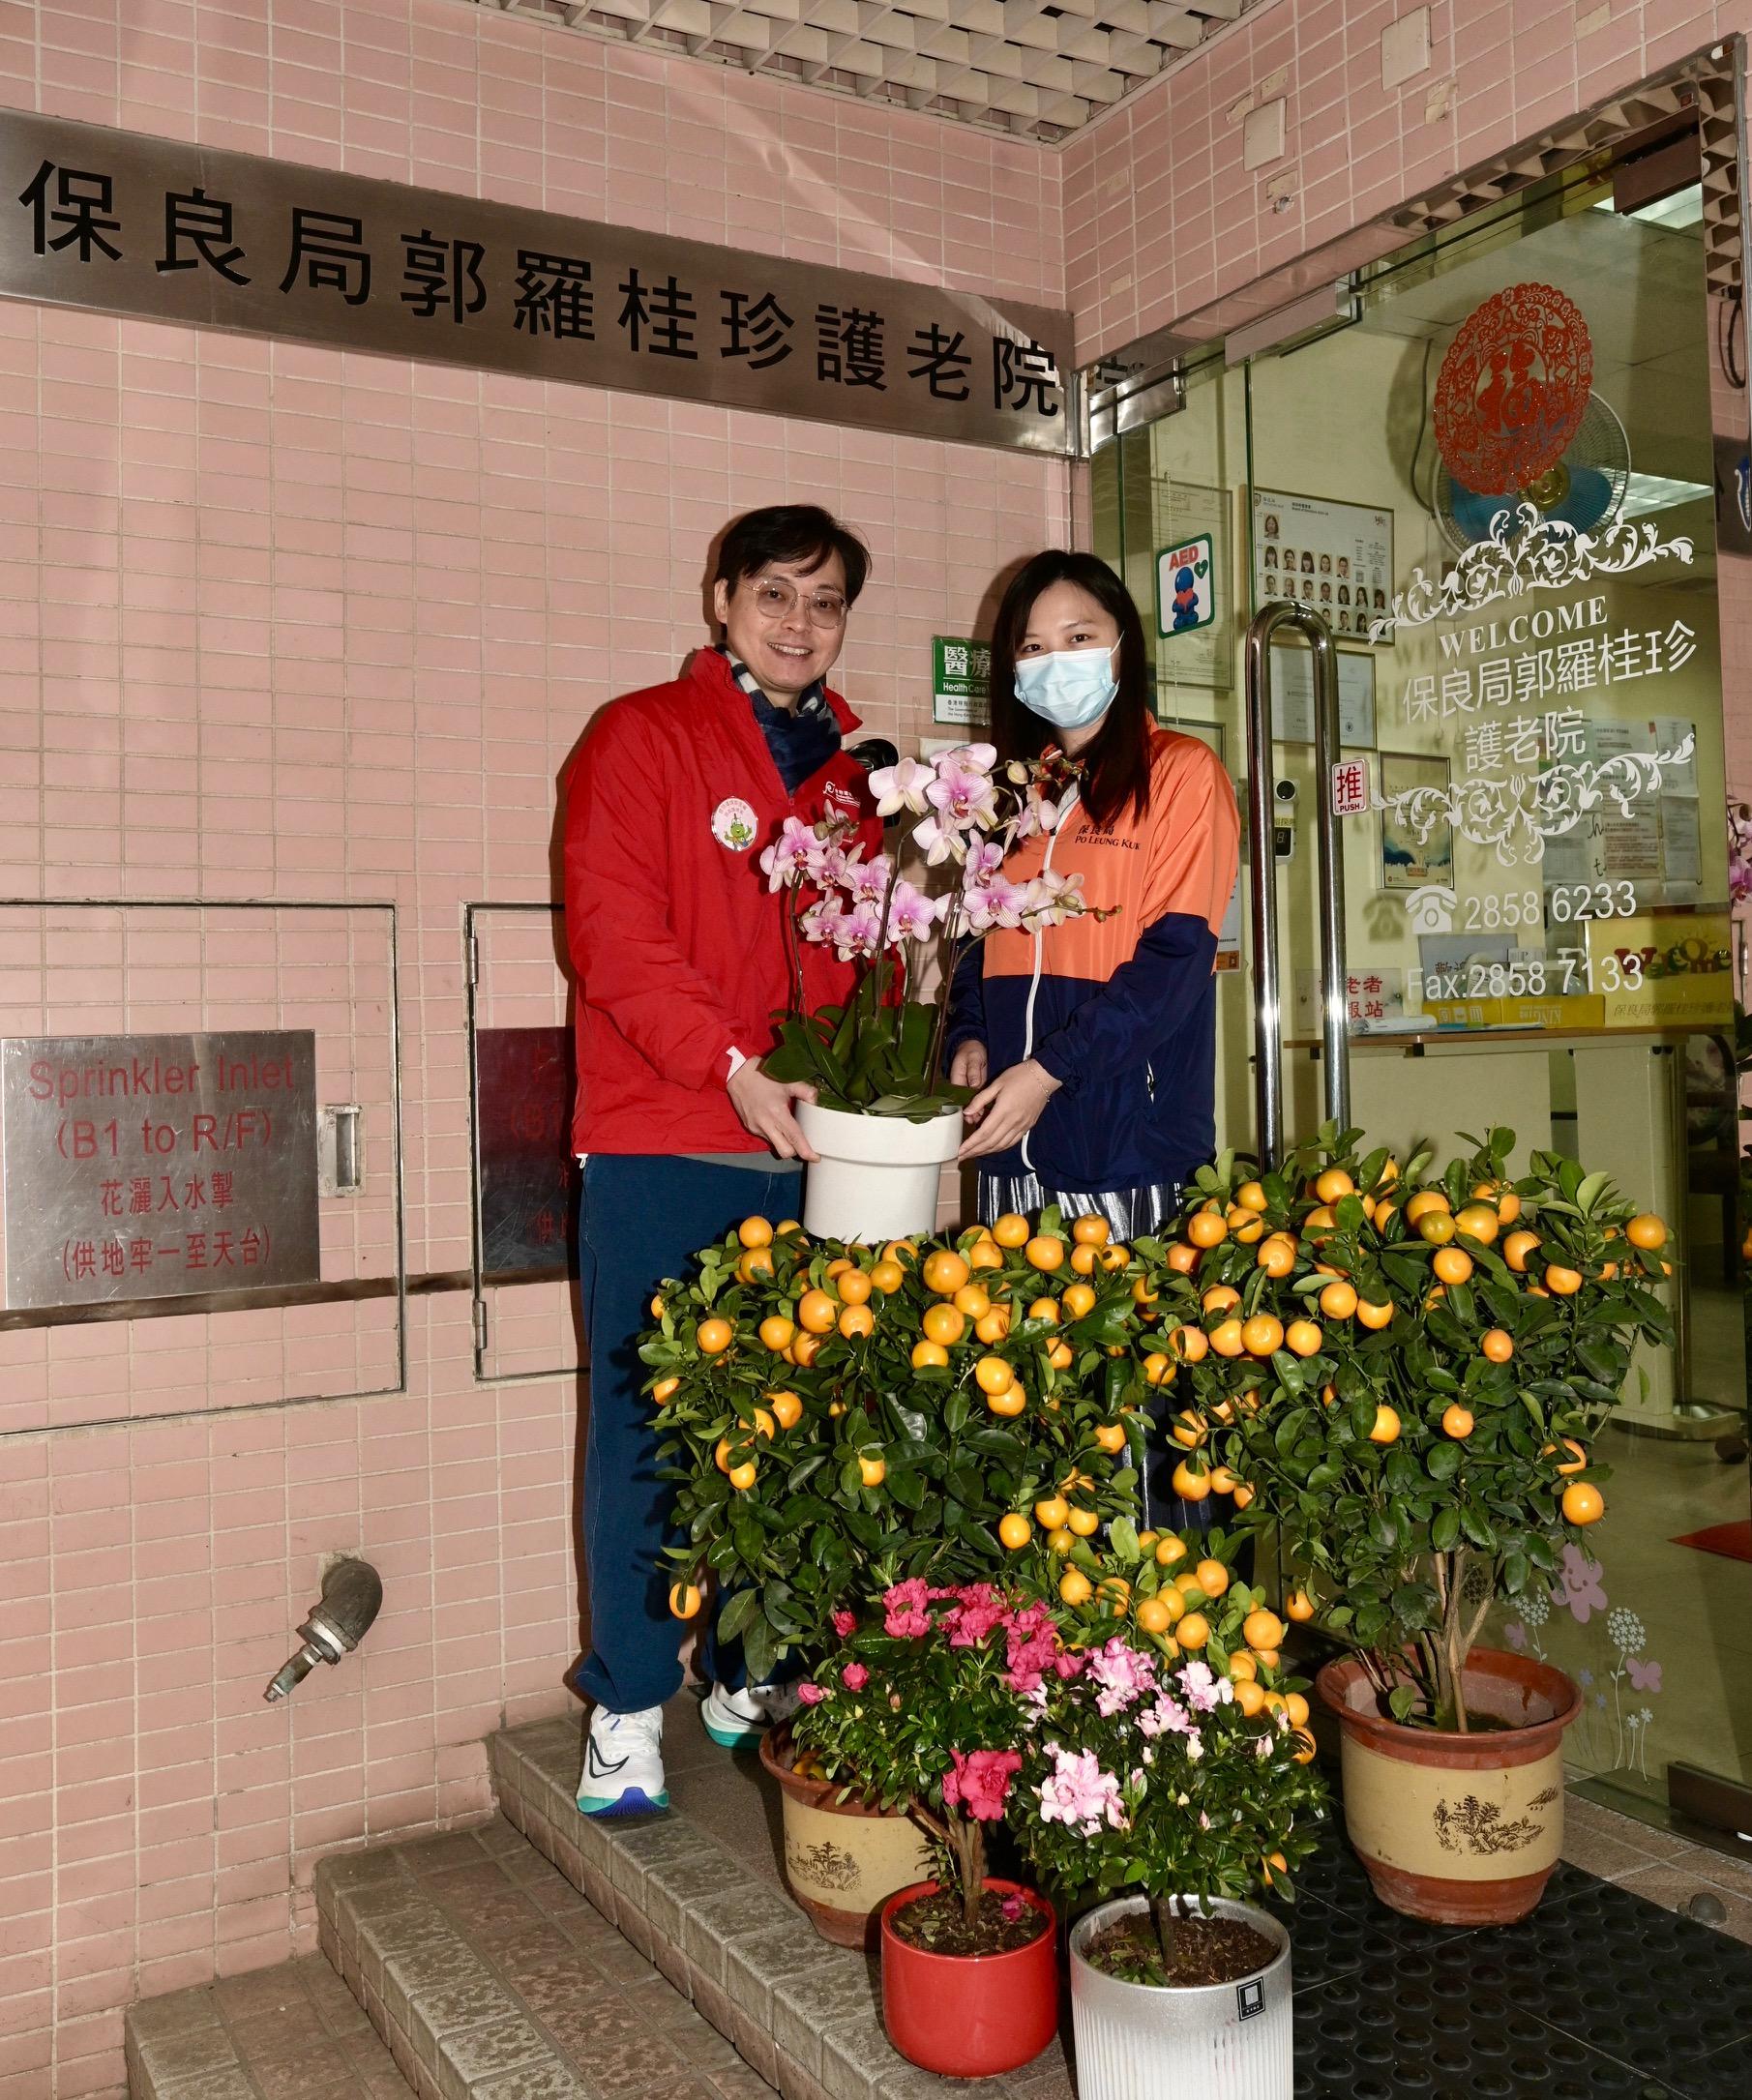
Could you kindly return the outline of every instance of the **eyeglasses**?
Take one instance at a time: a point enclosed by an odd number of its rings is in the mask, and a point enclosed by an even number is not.
[[[845,623],[848,605],[843,595],[829,590],[819,590],[801,595],[789,581],[767,577],[751,583],[750,590],[757,610],[763,618],[776,621],[789,616],[795,609],[801,598],[806,615],[812,625],[825,629],[835,628]]]

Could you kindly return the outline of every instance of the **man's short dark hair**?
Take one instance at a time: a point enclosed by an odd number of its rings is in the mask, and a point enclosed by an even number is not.
[[[808,575],[838,554],[844,569],[847,604],[856,602],[868,577],[871,562],[869,551],[859,538],[823,508],[813,505],[778,505],[753,511],[735,519],[724,535],[713,581],[724,581],[731,591],[744,579],[761,574],[770,564],[803,565]]]

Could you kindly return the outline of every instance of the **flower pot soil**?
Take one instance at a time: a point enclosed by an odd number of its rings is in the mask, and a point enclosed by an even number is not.
[[[1082,1950],[1083,1958],[1101,1972],[1126,1982],[1155,1987],[1194,1988],[1235,1982],[1265,1969],[1279,1951],[1263,1935],[1237,1918],[1188,1916],[1176,1920],[1173,1939],[1173,1967],[1165,1963],[1162,1947],[1147,1914],[1138,1914],[1100,1931]]]
[[[975,1917],[969,1925],[961,1899],[953,1890],[921,1898],[893,1914],[890,1930],[907,1945],[941,1956],[980,1956],[1009,1952],[1028,1945],[1049,1929],[1052,1920],[1019,1896],[1003,1896],[989,1888],[983,1892]]]

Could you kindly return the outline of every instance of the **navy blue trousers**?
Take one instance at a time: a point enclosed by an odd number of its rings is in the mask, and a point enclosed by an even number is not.
[[[693,1257],[751,1213],[778,1220],[793,1214],[802,1189],[798,1174],[716,1166],[667,1155],[592,1155],[584,1163],[579,1239],[580,1293],[589,1362],[589,1408],[581,1515],[593,1645],[575,1678],[580,1692],[612,1712],[628,1712],[661,1704],[681,1688],[680,1628],[668,1607],[671,1576],[661,1551],[680,1538],[670,1523],[673,1486],[659,1479],[655,1410],[643,1388],[650,1374],[638,1355],[638,1337],[649,1323],[648,1301],[663,1279],[688,1274]],[[739,1644],[719,1645],[708,1636],[703,1665],[713,1680],[737,1690],[744,1682]]]

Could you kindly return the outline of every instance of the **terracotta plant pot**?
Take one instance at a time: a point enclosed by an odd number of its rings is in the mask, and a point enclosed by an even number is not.
[[[1349,1835],[1381,1902],[1404,1914],[1440,1923],[1470,1926],[1516,1922],[1535,1908],[1560,1854],[1563,1825],[1562,1734],[1581,1710],[1580,1693],[1564,1673],[1531,1657],[1474,1648],[1464,1674],[1468,1713],[1494,1725],[1467,1734],[1404,1726],[1384,1717],[1361,1663],[1348,1658],[1325,1665],[1317,1677],[1318,1693],[1340,1722],[1345,1814]]]
[[[1001,1894],[1018,1893],[1050,1922],[1047,1929],[1025,1946],[1007,1952],[978,1956],[946,1956],[909,1945],[893,1931],[893,1918],[910,1903],[937,1892],[936,1881],[920,1882],[891,1895],[881,1911],[881,1982],[884,2024],[893,2046],[912,2063],[940,2076],[979,2078],[1010,2072],[1032,2060],[1049,2045],[1057,2029],[1058,1992],[1054,1911],[1045,1897],[1015,1882],[989,1878],[985,1886]]]
[[[782,1788],[784,1862],[788,1889],[822,1937],[837,1945],[872,1949],[876,1943],[881,1905],[897,1890],[916,1881],[930,1866],[929,1846],[916,1825],[905,1814],[862,1807],[854,1800],[839,1801],[840,1783],[801,1776],[789,1768],[792,1748],[788,1724],[769,1731],[760,1743],[760,1762]]]
[[[935,1229],[941,1168],[958,1151],[964,1124],[958,1109],[918,1124],[897,1116],[859,1114],[800,1102],[796,1109],[798,1124],[819,1157],[805,1169],[803,1224],[810,1235],[867,1245]]]
[[[1170,1988],[1130,1982],[1094,1967],[1084,1951],[1095,1937],[1131,1915],[1147,1912],[1146,1897],[1121,1897],[1100,1905],[1073,1926],[1070,1937],[1071,1988],[1080,2100],[1160,2100],[1160,2096],[1199,2093],[1205,2100],[1284,2100],[1293,2084],[1291,1940],[1283,1925],[1267,1912],[1221,1898],[1211,1901],[1211,1913],[1249,1925],[1275,1950],[1265,1967],[1254,1975],[1216,1985]]]

